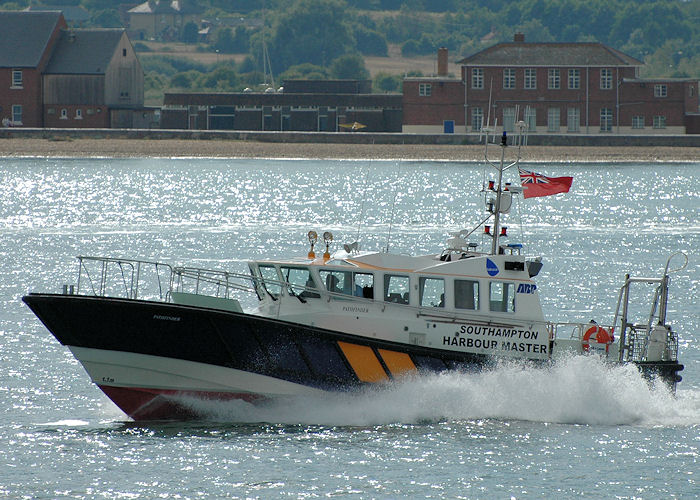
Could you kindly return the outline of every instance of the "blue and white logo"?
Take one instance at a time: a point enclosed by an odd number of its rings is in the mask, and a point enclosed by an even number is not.
[[[487,258],[486,261],[486,269],[489,276],[496,276],[499,272],[499,270],[497,266],[491,259]]]

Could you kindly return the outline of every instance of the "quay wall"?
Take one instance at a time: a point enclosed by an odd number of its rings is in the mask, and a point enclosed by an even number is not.
[[[0,139],[19,139],[23,138],[44,139],[133,139],[156,140],[179,139],[202,140],[223,140],[280,143],[326,143],[349,144],[418,144],[441,145],[476,145],[484,142],[479,134],[425,134],[391,133],[335,132],[289,132],[267,131],[187,130],[145,129],[77,129],[55,128],[9,128],[0,128]],[[658,134],[631,135],[595,134],[588,135],[548,134],[533,134],[527,136],[527,144],[534,146],[575,146],[612,147],[618,146],[671,147],[700,147],[700,135],[680,135]]]

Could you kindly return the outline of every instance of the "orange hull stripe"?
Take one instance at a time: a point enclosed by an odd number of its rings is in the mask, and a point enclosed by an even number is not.
[[[399,376],[408,372],[414,372],[417,370],[415,365],[408,354],[381,349],[378,349],[379,353],[393,376]]]
[[[388,379],[387,374],[373,351],[370,347],[353,344],[340,341],[338,343],[346,358],[358,377],[363,382],[380,382]]]

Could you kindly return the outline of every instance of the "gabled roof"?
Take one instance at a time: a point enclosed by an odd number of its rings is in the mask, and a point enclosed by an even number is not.
[[[203,9],[194,4],[181,2],[180,0],[173,0],[169,2],[166,0],[151,0],[138,5],[129,10],[128,13],[135,14],[190,14],[203,12]]]
[[[125,31],[124,29],[74,29],[72,30],[63,30],[52,57],[45,70],[44,74],[104,74],[112,58]]]
[[[644,63],[619,51],[597,42],[575,43],[546,43],[511,42],[497,44],[484,50],[467,57],[458,63],[463,65],[502,66],[642,66]]]
[[[54,29],[62,20],[62,14],[58,12],[39,12],[1,11],[0,16],[0,67],[32,68],[37,67],[47,47]]]
[[[39,12],[40,11],[58,11],[62,12],[66,20],[70,22],[83,22],[90,19],[90,14],[83,8],[79,6],[67,5],[41,5],[37,6],[30,6],[25,9],[25,11]]]

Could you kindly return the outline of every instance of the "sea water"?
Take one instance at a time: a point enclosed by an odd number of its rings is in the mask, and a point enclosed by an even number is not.
[[[700,257],[700,164],[618,164],[586,163],[532,164],[527,167],[544,174],[574,176],[570,193],[526,200],[517,199],[505,220],[509,242],[522,243],[527,254],[543,256],[544,268],[536,279],[548,320],[611,323],[624,274],[659,277],[670,254],[680,251],[689,256],[688,266],[672,275],[668,318],[680,336],[680,360],[686,367],[675,397],[660,385],[649,385],[632,366],[608,366],[594,356],[568,358],[550,367],[538,369],[506,362],[478,374],[445,373],[414,378],[349,394],[279,400],[257,407],[241,402],[186,402],[209,417],[199,422],[133,423],[92,384],[81,367],[21,302],[21,295],[32,291],[55,292],[77,280],[77,254],[122,257],[244,272],[246,259],[305,255],[307,231],[334,232],[334,249],[357,240],[363,250],[381,249],[410,254],[440,252],[451,232],[473,228],[484,215],[483,184],[496,173],[476,163],[361,161],[161,159],[5,159],[0,165],[0,497],[17,498],[535,498],[695,498],[700,491]],[[471,239],[487,249],[489,242],[479,229]],[[517,185],[517,173],[510,170],[505,179]],[[675,257],[670,267],[682,267],[683,258]],[[636,312],[649,315],[647,303]]]

